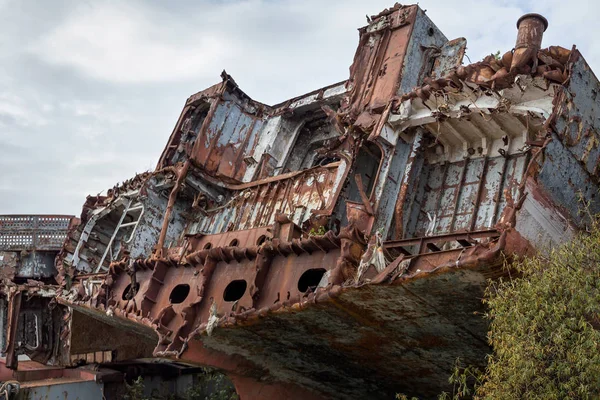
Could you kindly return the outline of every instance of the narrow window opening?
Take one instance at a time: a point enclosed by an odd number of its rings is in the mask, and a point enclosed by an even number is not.
[[[362,189],[368,197],[370,197],[374,188],[376,179],[380,165],[382,157],[381,151],[377,145],[368,141],[367,143],[360,148],[355,165],[355,170],[349,183],[349,192],[348,199],[352,201],[361,201],[360,192],[357,183],[353,177],[358,173],[361,177],[363,186]]]
[[[319,166],[323,166],[329,164],[340,161],[341,160],[337,157],[330,157],[324,156],[326,157],[317,157],[313,162],[313,167]]]

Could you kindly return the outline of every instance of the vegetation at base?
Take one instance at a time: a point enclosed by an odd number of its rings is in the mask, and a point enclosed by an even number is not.
[[[312,228],[309,232],[309,236],[324,236],[327,231],[327,230],[324,225],[317,228],[318,229]]]
[[[183,395],[179,396],[170,392],[166,387],[165,390],[154,390],[150,396],[145,396],[145,387],[143,377],[139,376],[129,384],[125,382],[126,388],[126,392],[123,396],[123,400],[238,400],[239,398],[232,384],[224,374],[204,367],[204,372],[196,376],[198,379],[194,384],[189,386]]]
[[[201,385],[193,385],[188,388],[184,396],[184,400],[239,400],[239,396],[237,394],[233,385],[226,375],[215,371],[206,370],[203,381]],[[210,394],[206,395],[207,389],[207,385],[210,390]]]
[[[140,376],[130,384],[125,381],[125,385],[127,390],[123,398],[125,400],[148,400],[144,395],[144,387],[143,378]]]
[[[600,399],[600,228],[597,223],[589,234],[583,233],[571,242],[553,249],[547,256],[540,255],[513,263],[510,270],[512,277],[490,284],[484,300],[488,307],[487,317],[490,321],[489,340],[493,350],[485,371],[479,372],[472,368],[456,368],[449,381],[454,385],[454,394],[443,393],[439,398],[456,400],[470,398],[490,400],[505,399]],[[409,400],[408,396],[398,395],[398,399]]]
[[[453,385],[452,393],[443,392],[438,396],[438,400],[459,400],[472,398],[475,390],[481,386],[484,375],[483,372],[478,369],[471,366],[463,367],[460,359],[457,359],[453,372],[449,379],[449,383]],[[409,397],[403,394],[396,394],[396,400],[420,400],[416,397]]]
[[[477,389],[477,397],[484,399],[509,399],[520,398],[535,399],[600,398],[600,229],[596,225],[592,233],[579,235],[576,240],[552,250],[548,257],[538,256],[513,264],[520,275],[520,279],[509,279],[489,287],[486,299],[490,324],[489,340],[494,353],[490,356],[483,384]]]

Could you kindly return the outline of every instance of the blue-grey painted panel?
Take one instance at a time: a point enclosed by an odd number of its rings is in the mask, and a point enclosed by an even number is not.
[[[69,382],[61,383],[58,379],[54,381],[50,380],[47,385],[25,388],[20,389],[25,392],[23,399],[30,400],[103,400],[103,384],[93,381],[85,381]]]

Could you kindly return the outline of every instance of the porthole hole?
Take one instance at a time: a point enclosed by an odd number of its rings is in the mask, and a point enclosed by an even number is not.
[[[131,300],[136,295],[139,290],[139,283],[136,282],[132,289],[132,284],[127,285],[122,294],[122,300]]]
[[[176,286],[175,286],[171,292],[169,297],[169,301],[173,304],[179,304],[183,302],[187,297],[189,294],[190,290],[190,286],[187,284],[180,284]]]
[[[266,235],[261,235],[257,240],[256,245],[260,246],[261,245],[264,243],[265,243],[266,239]]]
[[[247,282],[244,280],[235,280],[230,282],[225,289],[223,296],[224,300],[228,302],[236,301],[243,297],[245,293],[247,286]]]
[[[326,272],[326,270],[322,268],[316,269],[310,269],[304,272],[301,276],[298,282],[298,290],[304,293],[310,288],[316,288],[319,284],[321,280]]]
[[[212,244],[209,242],[205,244],[203,248],[205,250],[211,249],[212,248]]]
[[[233,239],[230,243],[229,246],[231,247],[235,247],[239,245],[239,241],[237,239]]]

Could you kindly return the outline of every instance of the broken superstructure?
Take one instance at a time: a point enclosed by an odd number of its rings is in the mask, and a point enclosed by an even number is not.
[[[431,398],[444,389],[457,356],[472,365],[482,365],[489,350],[481,300],[487,279],[503,275],[503,257],[530,254],[566,240],[589,222],[579,211],[581,202],[593,213],[600,211],[598,198],[600,163],[597,97],[600,84],[576,48],[540,47],[547,21],[537,13],[520,18],[515,49],[470,65],[462,65],[466,39],[448,40],[417,5],[396,6],[374,16],[361,31],[349,79],[270,107],[253,100],[224,72],[221,82],[188,98],[154,172],[139,175],[109,190],[105,196],[87,197],[79,223],[71,229],[57,259],[53,282],[37,279],[19,283],[4,273],[3,344],[7,367],[16,368],[18,353],[47,364],[69,367],[85,363],[111,364],[153,358],[214,367],[227,373],[243,398],[392,398],[397,391]],[[25,336],[18,334],[30,311],[50,307],[61,318],[49,318]]]

